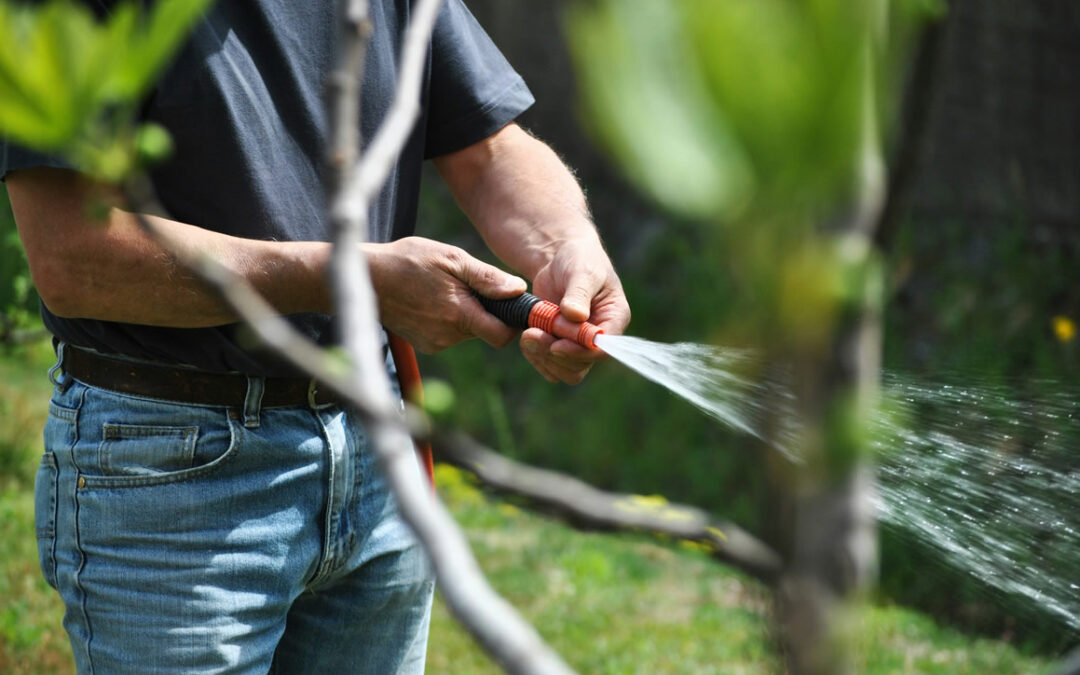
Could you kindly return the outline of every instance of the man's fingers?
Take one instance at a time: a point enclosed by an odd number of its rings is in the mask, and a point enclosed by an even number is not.
[[[580,384],[585,378],[591,369],[592,364],[574,364],[573,367],[568,367],[556,361],[551,361],[548,366],[549,371],[559,380],[567,384],[574,385]]]
[[[525,292],[527,285],[524,279],[507,273],[500,269],[468,255],[461,263],[459,278],[463,281],[474,291],[482,296],[495,299],[510,298]],[[489,313],[474,298],[470,297],[462,306],[463,318],[463,328],[467,333],[477,336],[493,347],[501,348],[513,340],[517,332]]]
[[[509,274],[498,268],[465,254],[457,271],[457,276],[476,292],[486,297],[497,299],[513,297],[527,291],[527,284],[525,280],[517,276]]]
[[[548,355],[550,351],[550,346],[556,341],[556,337],[536,328],[529,328],[522,333],[520,341],[520,347],[523,354],[533,367],[548,380],[554,382],[559,379],[548,369]]]
[[[560,357],[559,354],[563,347],[579,347],[584,352],[588,351],[569,341],[561,339],[535,328],[530,328],[523,333],[520,343],[522,353],[540,374],[552,382],[560,381],[573,385],[582,382],[592,366],[591,361]]]
[[[461,306],[461,331],[467,334],[478,337],[491,346],[498,348],[504,347],[512,341],[517,334],[516,330],[508,326],[496,317],[485,310],[476,299],[471,297]]]
[[[561,363],[571,366],[576,363],[591,363],[603,360],[608,357],[602,350],[585,347],[571,340],[561,339],[554,343],[550,350],[551,357]]]

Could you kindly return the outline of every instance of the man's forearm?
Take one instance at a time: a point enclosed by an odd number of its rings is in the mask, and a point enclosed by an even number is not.
[[[177,259],[192,254],[208,256],[248,283],[281,314],[312,312],[332,313],[331,301],[326,279],[326,268],[331,245],[321,242],[285,242],[248,239],[226,235],[175,221],[153,216],[144,216],[155,227],[159,241],[136,222],[136,215],[114,209],[110,215],[109,240],[92,239],[87,246],[99,246],[95,263],[84,269],[68,264],[69,282],[65,285],[66,305],[76,312],[89,312],[93,318],[130,323],[179,327],[203,327],[235,322],[239,317],[216,290]],[[81,280],[92,280],[84,296],[70,287]],[[109,257],[110,250],[113,258],[103,266],[100,261]]]
[[[237,317],[214,290],[181,265],[168,249],[175,246],[212,256],[253,285],[282,313],[330,312],[330,302],[325,279],[325,267],[330,245],[318,242],[271,242],[237,238],[172,220],[149,216],[169,244],[164,246],[140,226],[134,215],[117,208],[102,208],[103,216],[91,216],[94,204],[107,204],[115,198],[71,172],[44,169],[13,173],[7,180],[18,229],[29,259],[33,279],[47,307],[58,316],[176,327],[203,327],[234,322]]]
[[[487,139],[456,153],[435,159],[436,166],[456,197],[459,205],[474,224],[490,249],[505,263],[531,279],[551,260],[558,248],[571,240],[585,240],[600,247],[599,237],[591,221],[584,196],[574,176],[551,149],[513,123]]]

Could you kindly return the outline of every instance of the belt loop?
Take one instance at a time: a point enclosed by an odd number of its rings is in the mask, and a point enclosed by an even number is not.
[[[69,374],[63,371],[64,352],[67,346],[65,342],[61,341],[56,341],[56,352],[57,356],[56,363],[48,370],[48,377],[50,381],[55,387],[58,393],[64,393],[71,385],[73,381]]]
[[[244,403],[243,420],[245,428],[255,428],[259,427],[260,423],[259,415],[263,396],[265,389],[265,379],[257,376],[247,376],[247,390]]]
[[[308,383],[307,400],[309,408],[313,410],[322,410],[333,406],[336,404],[332,401],[324,403],[319,403],[317,399],[319,392],[319,384],[317,380],[313,378],[311,378]]]

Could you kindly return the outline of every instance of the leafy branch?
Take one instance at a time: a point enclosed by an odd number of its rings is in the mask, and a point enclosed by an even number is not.
[[[150,14],[144,14],[135,1],[117,4],[105,21],[99,22],[85,5],[66,0],[53,0],[38,7],[0,2],[0,129],[7,138],[38,150],[62,154],[81,170],[107,182],[117,182],[136,168],[139,159],[160,158],[168,149],[168,135],[157,125],[134,125],[135,110],[211,0],[159,0]]]

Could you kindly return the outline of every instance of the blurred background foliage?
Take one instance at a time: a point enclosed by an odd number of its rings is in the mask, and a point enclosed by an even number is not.
[[[7,138],[29,147],[63,156],[82,171],[113,183],[123,179],[143,159],[159,158],[169,151],[167,136],[157,125],[134,125],[140,101],[187,34],[192,23],[202,14],[210,0],[160,0],[148,12],[137,2],[109,3],[107,16],[104,7],[64,0],[49,0],[28,9],[28,2],[0,2],[0,130]]]
[[[803,65],[819,85],[846,51],[829,47],[845,24],[804,22],[799,6],[829,7],[830,2],[591,3],[593,22],[567,30],[569,0],[467,0],[470,7],[537,94],[538,104],[521,121],[549,142],[577,169],[635,312],[629,333],[656,340],[755,346],[756,337],[746,324],[761,296],[760,278],[748,276],[734,252],[743,250],[745,229],[701,227],[701,218],[723,218],[727,222],[799,206],[800,212],[826,213],[849,189],[851,131],[857,127],[846,116],[856,79],[825,82],[830,86],[791,87]],[[1039,383],[1074,381],[1080,373],[1074,328],[1080,318],[1080,9],[1071,0],[1016,5],[1011,0],[952,0],[946,13],[934,2],[865,3],[869,7],[939,16],[910,59],[893,54],[878,59],[882,129],[892,173],[889,208],[880,238],[886,260],[885,370],[935,383],[945,378],[1003,387],[1020,400]],[[762,530],[767,497],[760,446],[754,439],[728,432],[691,407],[612,362],[597,368],[581,386],[549,385],[534,374],[513,347],[498,352],[474,341],[421,361],[426,375],[447,380],[458,393],[450,421],[515,458],[565,470],[605,488],[659,494],[706,507],[755,531]],[[1057,651],[1077,638],[1037,608],[991,596],[978,580],[951,568],[926,546],[888,529],[883,534],[882,590],[889,598],[929,609],[963,626]],[[34,326],[36,305],[4,194],[0,194],[0,311],[18,326]],[[425,183],[418,234],[455,242],[475,252],[483,248],[433,173]],[[629,24],[641,40],[684,35],[683,50],[657,62],[612,33],[612,26]],[[604,117],[578,115],[586,106],[579,87],[587,86],[610,105],[622,106],[642,116],[625,129]],[[574,37],[582,58],[607,50],[612,71],[577,74],[567,41]],[[676,104],[672,87],[698,101],[723,101],[725,113]],[[775,60],[747,59],[741,51],[776,45]],[[627,78],[645,74],[649,86],[627,99]],[[776,102],[773,106],[742,108],[743,93]],[[805,37],[818,29],[830,37],[806,53]],[[684,67],[688,52],[708,54],[692,73]],[[597,139],[628,169],[628,179],[619,173]],[[914,32],[898,32],[896,43],[916,45]]]
[[[1072,226],[1080,209],[1080,152],[1080,11],[1065,0],[1020,8],[1006,0],[955,0],[949,3],[889,3],[895,51],[879,59],[880,117],[891,191],[881,233],[885,276],[884,357],[886,372],[932,385],[946,381],[993,389],[1019,401],[1078,376],[1077,341],[1067,330],[1080,316],[1080,233]],[[654,340],[757,346],[747,320],[766,292],[742,264],[746,234],[737,227],[701,227],[705,213],[731,223],[765,211],[789,193],[820,214],[844,195],[848,165],[840,158],[854,140],[814,114],[809,122],[783,110],[739,109],[740,90],[781,98],[785,88],[755,62],[726,57],[773,37],[765,26],[779,16],[791,41],[799,30],[790,14],[806,3],[678,3],[691,30],[682,47],[717,54],[710,80],[703,75],[682,97],[731,101],[736,112],[719,116],[681,108],[667,95],[690,77],[675,65],[686,51],[657,62],[603,32],[622,20],[647,41],[683,28],[654,3],[585,3],[596,22],[568,29],[563,17],[579,5],[571,2],[470,0],[470,6],[537,94],[538,103],[522,120],[576,167],[635,312],[629,333]],[[514,457],[564,470],[609,488],[668,496],[709,508],[761,533],[768,497],[763,476],[762,447],[752,439],[727,432],[685,404],[613,363],[595,369],[582,387],[551,386],[537,380],[513,349],[499,351],[468,343],[422,361],[426,374],[446,379],[459,392],[451,420]],[[882,590],[888,597],[935,611],[966,628],[1019,638],[1054,652],[1076,641],[1076,634],[1032,603],[999,595],[916,539],[890,528],[882,532]],[[479,245],[437,181],[427,181],[419,233],[446,238],[478,251]],[[634,134],[607,117],[589,114],[580,89],[587,86],[606,101],[641,112]],[[610,48],[627,60],[626,72],[609,56],[600,61],[610,70],[589,74],[574,70],[569,43],[574,37],[583,56]],[[727,11],[744,31],[725,40],[704,20]],[[643,77],[646,84],[621,101],[614,92],[620,78]],[[808,58],[792,46],[778,72]],[[792,176],[818,173],[816,187],[804,190]],[[915,13],[935,19],[923,34],[909,20]],[[813,99],[799,114],[832,109]],[[815,203],[811,195],[830,191],[830,199]],[[709,192],[724,181],[739,188]],[[798,168],[774,174],[788,160]],[[612,160],[629,167],[624,178]]]
[[[0,192],[0,334],[6,335],[16,330],[33,328],[38,324],[38,297],[30,278],[24,253],[19,240],[5,190]]]

